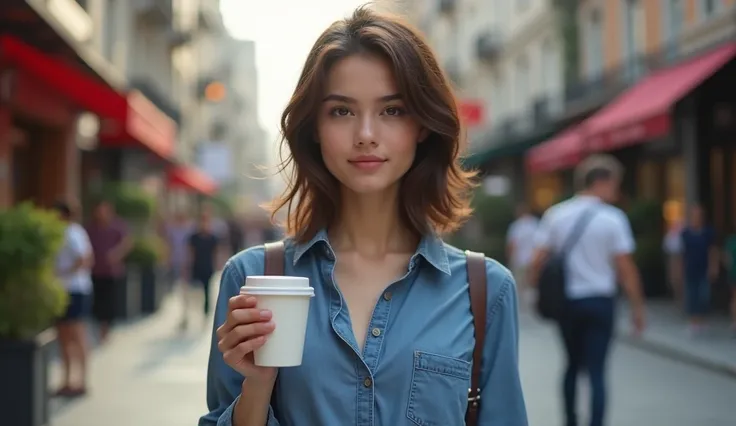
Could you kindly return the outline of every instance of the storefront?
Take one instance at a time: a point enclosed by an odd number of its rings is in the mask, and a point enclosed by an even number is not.
[[[555,137],[529,150],[526,155],[525,160],[526,169],[529,175],[527,179],[527,189],[528,199],[532,208],[541,212],[564,197],[574,192],[575,186],[572,168],[584,158],[585,154],[584,145],[581,133],[578,124],[572,126]]]
[[[626,91],[590,117],[530,151],[527,155],[528,170],[532,173],[547,173],[572,167],[586,156],[596,152],[610,152],[619,157],[626,166],[627,174],[624,190],[631,197],[658,199],[664,202],[664,215],[670,223],[683,219],[686,204],[700,202],[724,204],[711,195],[725,188],[726,149],[711,144],[702,115],[713,113],[702,100],[703,87],[716,84],[714,80],[727,80],[736,52],[736,43],[728,43],[711,51],[670,68],[653,73]],[[712,188],[704,174],[705,169],[718,175],[710,179],[718,182],[723,188]],[[713,206],[714,218],[726,217],[725,206]],[[722,90],[712,89],[713,93],[722,93],[723,83],[717,83]]]
[[[25,200],[44,206],[61,197],[79,197],[79,158],[77,146],[77,118],[80,110],[104,110],[105,106],[86,96],[89,84],[110,88],[94,76],[64,61],[50,57],[12,35],[0,34],[0,209]]]

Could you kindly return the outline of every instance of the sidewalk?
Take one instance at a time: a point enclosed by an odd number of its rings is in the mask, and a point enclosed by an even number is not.
[[[628,305],[622,303],[618,318],[618,333],[623,343],[653,352],[736,378],[736,337],[731,334],[727,317],[720,317],[712,318],[709,322],[708,330],[701,336],[690,338],[686,332],[686,322],[684,317],[672,302],[650,302],[647,306],[647,328],[641,338],[632,337]]]
[[[124,426],[137,425],[175,426],[196,424],[199,417],[206,411],[205,400],[206,367],[210,338],[211,318],[205,324],[199,309],[191,308],[190,332],[181,332],[178,328],[182,310],[181,298],[169,297],[156,315],[131,324],[118,326],[113,332],[109,343],[93,351],[89,368],[90,392],[88,396],[74,400],[53,399],[52,404],[52,421],[55,426]],[[52,389],[59,383],[60,367],[56,361],[51,368]]]

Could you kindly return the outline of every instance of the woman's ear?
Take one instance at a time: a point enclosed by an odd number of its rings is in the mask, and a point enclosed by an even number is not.
[[[423,128],[420,131],[418,141],[418,143],[421,143],[425,141],[428,137],[430,133],[429,129]]]

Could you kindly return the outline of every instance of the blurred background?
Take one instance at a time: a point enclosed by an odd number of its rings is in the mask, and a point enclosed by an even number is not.
[[[206,410],[204,392],[211,321],[189,302],[200,295],[170,277],[178,231],[189,233],[197,218],[208,217],[227,245],[222,256],[280,236],[259,207],[284,185],[273,173],[278,159],[278,118],[290,95],[310,46],[326,25],[350,13],[362,1],[332,0],[252,2],[237,0],[0,0],[0,412],[9,414],[12,426],[159,425],[194,424]],[[736,232],[736,0],[378,0],[373,7],[403,15],[426,35],[455,87],[469,136],[463,163],[482,172],[474,219],[449,239],[459,247],[480,250],[506,264],[508,231],[522,203],[538,217],[550,206],[573,195],[573,169],[588,153],[605,152],[615,155],[626,167],[621,208],[628,214],[637,243],[636,259],[647,295],[650,327],[642,338],[631,338],[623,313],[612,361],[611,425],[726,426],[736,425],[736,338],[729,329],[728,311],[731,295],[726,267],[713,285],[708,333],[695,340],[687,338],[678,290],[677,254],[665,242],[681,230],[688,205],[701,203],[721,245]],[[87,223],[101,200],[111,204],[130,241],[124,276],[115,288],[112,336],[106,343],[90,331],[92,346],[88,367],[88,393],[80,397],[52,396],[62,377],[57,337],[47,328],[68,303],[51,272],[63,227],[44,211],[62,197],[79,205],[77,221]],[[536,320],[528,306],[521,306],[521,364],[532,426],[561,425],[559,380],[562,358],[554,329]]]

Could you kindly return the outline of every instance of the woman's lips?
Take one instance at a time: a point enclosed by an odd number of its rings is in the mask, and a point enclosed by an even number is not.
[[[374,171],[380,168],[386,161],[381,159],[361,159],[349,161],[350,164],[359,169],[365,171]]]

